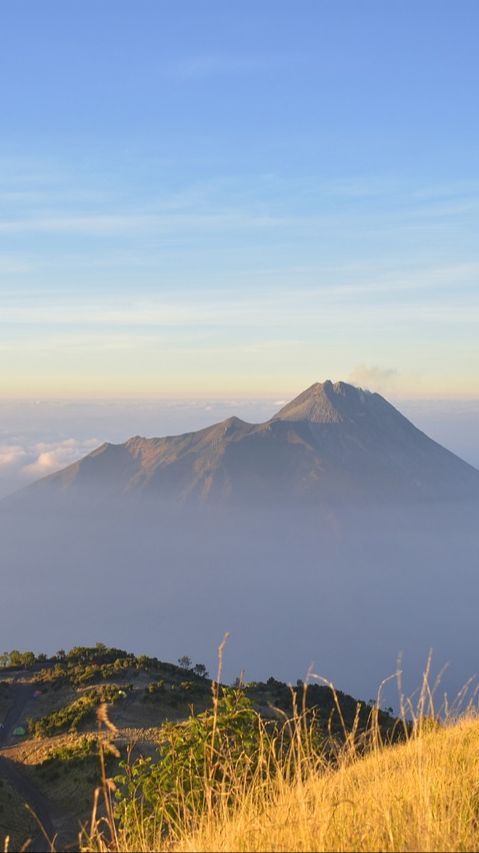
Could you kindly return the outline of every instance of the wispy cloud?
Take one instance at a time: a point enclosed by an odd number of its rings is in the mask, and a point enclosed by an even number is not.
[[[463,324],[465,329],[479,321],[479,294],[472,291],[460,298],[454,292],[431,300],[427,287],[422,295],[416,290],[398,291],[395,299],[384,289],[381,300],[360,289],[353,295],[338,288],[319,288],[300,291],[273,291],[255,295],[254,311],[248,294],[227,296],[219,293],[201,294],[190,292],[187,298],[151,299],[113,298],[101,301],[84,298],[62,303],[39,301],[21,306],[5,303],[0,308],[3,335],[0,344],[0,352],[26,356],[26,352],[83,351],[90,357],[93,352],[150,350],[172,352],[179,347],[192,352],[205,351],[210,345],[227,337],[228,330],[235,330],[232,346],[238,351],[253,346],[247,336],[248,330],[268,330],[267,340],[296,341],[322,332],[330,335],[333,329],[357,331],[360,326],[369,329],[398,328],[400,323],[415,327],[453,326]]]
[[[297,53],[284,53],[238,54],[215,52],[207,52],[181,57],[167,66],[167,72],[169,76],[180,81],[187,81],[219,76],[259,74],[274,71],[279,71],[296,66],[305,66],[310,60],[306,55]]]
[[[225,211],[173,214],[140,213],[67,215],[61,216],[40,216],[31,218],[0,220],[0,233],[66,233],[95,235],[128,234],[134,232],[150,232],[192,228],[250,228],[289,227],[302,222],[301,218],[277,216],[244,211],[224,210]]]
[[[289,229],[304,238],[319,240],[332,232],[342,236],[347,231],[374,237],[377,243],[380,237],[421,228],[434,230],[462,217],[474,218],[479,211],[479,188],[474,185],[443,187],[441,193],[433,187],[403,186],[395,176],[360,175],[329,181],[316,174],[294,178],[272,173],[210,176],[203,181],[179,182],[174,187],[163,181],[161,192],[131,187],[131,193],[117,197],[111,187],[98,181],[90,185],[65,175],[48,178],[48,170],[43,177],[39,165],[37,181],[31,164],[24,175],[17,163],[13,178],[2,178],[0,161],[0,179],[3,183],[4,214],[0,214],[0,235],[72,235],[98,237],[151,235],[179,233],[187,238],[189,232],[263,230]],[[209,73],[227,63],[234,67],[234,60],[220,55],[207,55],[191,60],[191,73]],[[134,204],[124,200],[134,198]]]
[[[392,193],[396,195],[400,190],[400,185],[395,178],[385,176],[381,177],[373,175],[340,179],[326,183],[325,188],[328,192],[341,198],[359,199],[375,197],[379,198]]]
[[[0,294],[0,326],[39,325],[49,329],[56,326],[68,326],[69,334],[76,328],[106,327],[110,336],[114,329],[142,327],[146,329],[185,326],[195,326],[198,330],[220,325],[256,325],[268,319],[273,325],[294,317],[303,318],[307,324],[318,314],[344,312],[344,305],[354,306],[355,316],[367,312],[381,317],[391,312],[392,305],[398,314],[425,312],[431,317],[446,313],[472,316],[477,311],[479,299],[479,263],[466,263],[440,267],[409,267],[398,273],[387,268],[377,270],[372,277],[361,267],[336,271],[336,284],[327,283],[330,276],[325,270],[310,271],[311,286],[305,287],[292,287],[299,274],[292,268],[278,287],[278,274],[268,270],[262,286],[256,293],[252,312],[250,289],[237,287],[199,290],[183,285],[181,297],[164,285],[161,297],[145,291],[135,296],[104,291],[97,294],[42,292],[40,296],[34,289],[21,294],[14,290],[3,290]],[[256,277],[252,270],[248,277],[254,282]],[[257,280],[261,282],[261,271],[257,271]],[[3,347],[9,343],[4,338]]]
[[[27,261],[21,256],[13,256],[3,255],[0,259],[0,275],[24,273],[28,272],[32,270],[32,264]]]

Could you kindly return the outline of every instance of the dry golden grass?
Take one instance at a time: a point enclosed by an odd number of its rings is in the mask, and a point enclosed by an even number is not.
[[[268,787],[239,802],[233,814],[207,819],[194,835],[181,839],[174,849],[184,851],[437,851],[470,851],[479,849],[479,721],[468,719],[449,727],[423,734],[402,745],[380,749],[364,758],[346,759],[341,767],[314,775],[306,783],[286,784],[280,779],[272,780]]]
[[[477,690],[466,707],[467,685],[459,699],[463,709],[462,715],[453,719],[451,708],[447,720],[440,722],[433,709],[433,692],[429,687],[430,660],[416,704],[400,702],[410,721],[404,725],[404,739],[394,745],[382,743],[378,713],[373,708],[368,734],[358,737],[358,731],[344,732],[344,740],[333,761],[330,754],[319,753],[309,736],[304,716],[299,713],[287,723],[292,749],[280,759],[268,737],[262,738],[260,748],[266,754],[261,771],[253,777],[234,774],[232,764],[224,776],[229,780],[223,790],[205,797],[206,806],[165,833],[152,822],[143,820],[140,808],[128,825],[118,826],[113,815],[111,788],[104,777],[105,817],[92,821],[89,835],[84,834],[80,841],[81,851],[205,851],[372,851],[479,851],[479,720],[474,710]],[[217,683],[213,687],[213,706],[217,712]],[[204,785],[209,785],[206,771]]]
[[[271,777],[248,787],[238,778],[234,804],[199,815],[195,826],[179,827],[175,839],[165,839],[141,823],[101,835],[102,829],[99,825],[88,841],[83,840],[82,850],[164,851],[341,851],[479,851],[479,720],[467,717],[452,725],[423,730],[401,745],[374,748],[365,758],[346,751],[337,767],[317,769],[305,780],[287,781],[284,774],[275,772]]]
[[[193,809],[179,809],[173,822],[163,822],[162,811],[145,819],[140,801],[133,795],[125,824],[115,818],[115,785],[107,776],[107,753],[118,755],[115,744],[119,734],[104,704],[98,713],[102,785],[93,794],[93,809],[79,838],[78,849],[84,853],[114,853],[136,851],[165,853],[231,851],[371,851],[479,851],[479,718],[477,714],[477,688],[467,702],[469,684],[459,696],[457,706],[441,708],[441,718],[435,714],[429,680],[430,662],[415,703],[401,701],[404,740],[393,745],[383,742],[377,709],[372,708],[368,733],[360,733],[356,723],[340,740],[318,742],[308,725],[308,715],[298,712],[285,723],[287,750],[278,749],[278,738],[270,738],[266,725],[260,724],[258,769],[253,772],[227,750],[220,754],[215,746],[216,724],[219,719],[219,678],[213,685],[213,725],[203,777],[195,773],[195,782],[204,786],[204,796]],[[220,786],[212,782],[219,758],[221,762]],[[61,833],[50,849],[61,849]],[[338,698],[331,684],[338,711],[341,716]]]

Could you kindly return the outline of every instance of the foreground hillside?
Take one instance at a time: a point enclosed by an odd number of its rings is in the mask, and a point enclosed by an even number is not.
[[[479,850],[479,720],[467,718],[449,727],[426,732],[404,744],[383,748],[363,758],[350,758],[338,769],[325,770],[312,776],[306,783],[285,784],[280,778],[261,790],[259,786],[253,796],[241,799],[231,814],[224,814],[218,819],[206,820],[197,833],[185,836],[174,849],[184,851],[474,851]],[[127,848],[119,838],[119,849],[137,849],[132,846]],[[141,847],[141,837],[137,836],[138,849],[146,850],[148,846]]]
[[[289,687],[277,681],[227,687],[209,681],[204,668],[183,657],[178,666],[99,645],[92,648],[77,648],[49,659],[15,652],[4,656],[0,695],[0,836],[4,849],[108,851],[278,851],[392,851],[479,850],[479,723],[470,705],[462,718],[440,723],[432,712],[426,683],[407,725],[371,704],[361,703],[327,686]]]
[[[94,791],[102,784],[100,751],[104,757],[105,771],[111,779],[124,772],[121,765],[126,760],[139,770],[152,759],[154,771],[161,766],[159,755],[165,756],[165,743],[185,742],[184,730],[193,725],[192,731],[209,731],[215,699],[205,667],[182,657],[177,665],[98,644],[94,647],[77,647],[49,658],[15,651],[1,656],[0,694],[0,850],[4,837],[11,836],[10,849],[17,849],[33,838],[33,850],[47,849],[32,811],[57,849],[77,849],[79,828],[90,821]],[[312,685],[305,700],[301,682],[293,689],[271,677],[267,682],[256,682],[234,687],[220,686],[216,698],[228,744],[239,736],[239,757],[245,743],[248,749],[248,761],[254,761],[261,735],[279,731],[278,726],[294,714],[295,704],[314,717],[314,730],[321,739],[344,739],[343,725],[365,731],[373,707],[342,693],[335,694],[326,686]],[[381,711],[378,719],[385,737],[394,731],[395,722],[388,712]],[[122,785],[125,792],[123,806],[131,795],[127,785]],[[173,763],[172,776],[177,779],[179,770]]]

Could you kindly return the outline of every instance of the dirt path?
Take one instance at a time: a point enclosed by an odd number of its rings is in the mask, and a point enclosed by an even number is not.
[[[44,830],[49,839],[53,839],[55,834],[54,824],[50,816],[49,804],[43,795],[22,768],[20,764],[11,760],[4,756],[0,756],[0,774],[31,808]],[[12,694],[12,701],[5,717],[3,726],[0,730],[0,749],[6,745],[13,731],[20,721],[26,704],[33,696],[35,686],[13,681],[11,686]],[[28,849],[34,853],[46,853],[50,852],[50,846],[40,828]]]

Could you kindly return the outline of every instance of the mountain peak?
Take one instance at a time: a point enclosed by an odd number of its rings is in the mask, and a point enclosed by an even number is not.
[[[334,383],[328,379],[322,383],[316,382],[285,406],[274,416],[273,420],[279,420],[295,422],[302,421],[307,421],[315,423],[337,423],[352,416],[357,409],[363,408],[368,397],[373,396],[369,392],[344,382],[340,381]]]

